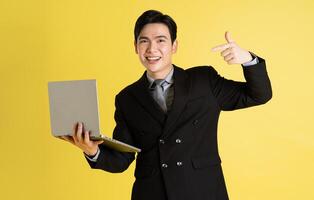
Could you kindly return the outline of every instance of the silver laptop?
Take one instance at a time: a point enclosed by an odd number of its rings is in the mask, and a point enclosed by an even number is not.
[[[140,152],[140,149],[130,145],[103,135],[100,133],[99,122],[98,102],[97,95],[97,87],[96,80],[75,80],[73,81],[66,81],[48,82],[48,87],[50,110],[51,131],[53,136],[57,137],[59,136],[72,135],[73,130],[73,125],[79,122],[83,122],[85,130],[90,130],[91,134],[90,135],[91,140],[104,140],[103,144],[113,149],[124,152]]]

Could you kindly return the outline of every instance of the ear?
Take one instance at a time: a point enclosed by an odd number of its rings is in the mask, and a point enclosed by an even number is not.
[[[178,43],[177,39],[173,42],[172,47],[172,52],[173,54],[176,53],[178,45]]]
[[[135,53],[138,54],[137,45],[137,41],[135,39],[134,42]]]

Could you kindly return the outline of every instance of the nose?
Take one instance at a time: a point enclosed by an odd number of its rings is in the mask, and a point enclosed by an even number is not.
[[[156,50],[157,46],[155,42],[150,42],[148,47],[147,50],[149,52],[154,52]]]

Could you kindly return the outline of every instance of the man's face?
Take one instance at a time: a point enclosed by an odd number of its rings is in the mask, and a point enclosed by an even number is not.
[[[167,26],[161,23],[151,23],[144,26],[139,35],[135,44],[135,50],[138,55],[141,62],[145,67],[150,76],[154,78],[164,78],[170,71],[172,67],[172,55],[176,52],[177,47],[177,43],[176,39],[173,44],[171,41],[171,38],[169,30]]]

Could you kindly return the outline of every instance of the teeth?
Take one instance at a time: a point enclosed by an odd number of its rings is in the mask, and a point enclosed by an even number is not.
[[[157,60],[161,58],[157,56],[156,56],[154,57],[145,57],[149,60]]]

